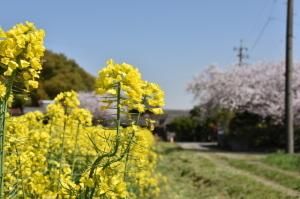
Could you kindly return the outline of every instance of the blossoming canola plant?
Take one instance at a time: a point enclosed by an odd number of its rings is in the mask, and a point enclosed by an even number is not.
[[[0,29],[0,95],[0,163],[0,198],[3,194],[3,177],[4,155],[5,122],[7,104],[11,95],[13,85],[15,81],[22,82],[27,90],[31,88],[37,88],[38,84],[36,80],[39,76],[41,68],[40,58],[43,56],[44,50],[43,42],[44,36],[44,31],[36,29],[33,23],[27,22],[24,24],[18,24],[6,32]]]
[[[24,25],[18,25],[8,32],[1,31],[0,51],[1,61],[1,75],[0,94],[1,98],[2,126],[1,132],[4,133],[4,125],[6,117],[5,163],[4,190],[0,197],[11,198],[154,198],[159,194],[159,187],[161,175],[155,171],[157,156],[153,150],[154,144],[154,139],[150,130],[138,126],[140,114],[147,111],[157,114],[163,113],[161,108],[164,103],[164,95],[158,85],[143,81],[138,70],[128,64],[118,64],[109,59],[106,67],[100,71],[96,86],[96,92],[105,96],[106,108],[112,108],[116,110],[116,116],[115,125],[111,128],[92,125],[92,115],[88,110],[80,108],[77,93],[73,91],[61,93],[55,98],[55,102],[47,107],[47,113],[34,112],[18,117],[10,117],[5,114],[8,99],[11,91],[11,87],[15,78],[21,78],[26,88],[37,87],[35,81],[41,68],[38,64],[43,51],[42,40],[43,32],[35,29],[31,22]],[[130,120],[125,128],[120,125],[120,114],[127,114]],[[137,120],[129,114],[133,110],[137,110],[138,114]],[[19,41],[17,36],[25,39],[25,44]],[[7,57],[10,62],[5,62]]]

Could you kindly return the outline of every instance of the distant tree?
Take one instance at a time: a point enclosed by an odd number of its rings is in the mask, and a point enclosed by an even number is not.
[[[200,106],[195,106],[190,110],[189,115],[192,117],[201,118],[202,116],[202,111]]]
[[[168,131],[173,132],[176,134],[175,140],[180,141],[196,141],[199,136],[197,135],[198,131],[197,130],[198,124],[198,120],[189,116],[181,116],[174,118],[167,126]]]
[[[100,108],[106,104],[102,102],[103,100],[103,95],[102,97],[99,95],[93,92],[80,92],[79,91],[78,96],[80,103],[80,107],[89,110],[93,115],[93,122],[98,124],[99,123],[104,124],[105,126],[105,121],[109,123],[110,122],[112,121],[114,112],[111,111],[113,110],[103,110]]]
[[[48,50],[45,53],[42,72],[41,71],[39,83],[39,88],[30,94],[33,104],[37,104],[38,100],[43,99],[53,99],[57,94],[61,92],[70,90],[81,91],[90,91],[94,90],[95,78],[89,74],[83,69],[73,60],[67,58],[64,54],[60,54],[52,52]]]
[[[219,107],[236,112],[247,112],[259,115],[263,118],[270,117],[275,121],[273,122],[282,123],[284,116],[284,63],[280,62],[274,63],[269,62],[265,63],[259,63],[242,67],[233,66],[227,70],[222,70],[213,66],[209,67],[196,77],[189,85],[188,89],[194,96],[204,111],[208,111],[217,107]],[[294,69],[293,91],[295,118],[296,124],[300,124],[300,77],[300,64],[296,62]]]
[[[201,109],[201,115],[206,116],[208,120],[218,124],[218,129],[222,128],[225,131],[227,143],[233,143],[230,148],[233,148],[238,142],[240,146],[259,147],[284,147],[285,138],[283,122],[284,116],[284,102],[285,82],[284,80],[285,66],[283,62],[261,62],[243,67],[233,66],[225,70],[214,66],[208,67],[197,76],[189,85],[188,89],[194,96],[198,103],[198,105]],[[295,140],[296,148],[300,149],[300,62],[294,64],[294,71],[292,88],[295,131]]]

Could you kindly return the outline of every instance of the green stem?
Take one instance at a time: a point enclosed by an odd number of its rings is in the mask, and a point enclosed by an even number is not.
[[[136,125],[139,125],[140,117],[141,113],[139,111],[137,118]]]
[[[93,163],[90,170],[89,174],[89,178],[93,178],[94,174],[95,171],[100,162],[105,158],[109,158],[115,156],[117,153],[119,148],[120,140],[120,128],[121,120],[120,122],[121,116],[121,84],[120,81],[117,85],[117,106],[116,131],[116,140],[114,148],[111,152],[107,153],[97,157],[95,161]],[[88,199],[88,198],[92,199],[93,197],[94,192],[88,186],[85,191],[85,198]]]
[[[128,164],[129,160],[129,156],[131,148],[130,148],[134,137],[135,135],[135,133],[133,132],[130,140],[128,146],[128,150],[126,152],[125,166],[124,173],[124,180],[126,183],[127,177],[127,173],[129,166]]]
[[[73,178],[74,179],[76,178],[72,175],[74,175],[74,171],[75,167],[76,159],[78,144],[78,140],[80,129],[80,122],[78,121],[77,129],[76,133],[75,142],[74,150],[72,156],[73,160],[72,165],[71,175]]]
[[[5,101],[1,101],[1,105],[0,106],[1,110],[0,117],[0,151],[1,149],[0,154],[0,197],[1,199],[3,198],[4,188],[4,144],[5,126],[5,121],[6,107],[6,103]]]
[[[17,146],[15,146],[16,153],[18,158],[17,161],[17,166],[19,170],[20,174],[21,181],[22,193],[23,198],[25,199],[25,192],[24,183],[23,174],[21,166],[22,164],[21,165],[21,160],[19,152],[17,148]]]
[[[60,177],[62,173],[62,168],[64,153],[64,148],[65,134],[67,122],[67,118],[64,118],[64,123],[62,135],[61,142],[61,147],[60,162],[59,170],[58,185],[58,191],[60,188]],[[67,117],[67,115],[64,116]]]
[[[102,170],[104,170],[112,164],[116,162],[122,161],[125,156],[125,154],[128,154],[130,149],[131,144],[133,140],[134,134],[132,134],[132,135],[129,142],[124,151],[125,152],[121,152],[121,154],[118,158],[108,161],[102,166]],[[96,188],[96,185],[94,185],[94,186],[91,190],[91,192],[90,197],[87,198],[92,199]]]
[[[50,141],[52,140],[52,128],[53,124],[53,120],[51,117],[50,121],[50,125],[49,130]],[[50,143],[52,142],[50,142],[48,142]]]
[[[6,115],[8,103],[8,100],[10,96],[12,89],[13,81],[15,77],[16,72],[14,71],[11,77],[9,78],[7,83],[6,84],[6,93],[3,99],[3,100],[0,101],[0,199],[4,198],[4,158],[5,152],[4,154],[5,136],[5,131]]]
[[[52,132],[53,120],[51,117],[50,121],[49,134],[49,138],[50,136],[48,143],[48,149],[46,159],[47,157],[47,161],[48,163],[51,157],[51,151],[50,153],[51,149],[52,137]],[[48,166],[49,168],[49,163]]]

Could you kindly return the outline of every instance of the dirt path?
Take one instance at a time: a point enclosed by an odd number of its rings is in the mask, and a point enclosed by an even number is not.
[[[251,163],[256,164],[260,164],[260,166],[269,167],[271,167],[268,169],[275,169],[279,171],[277,172],[284,172],[290,175],[293,175],[293,173],[285,171],[269,166],[265,165],[262,163],[257,163],[257,159],[262,157],[262,155],[252,154],[229,153],[227,151],[226,153],[217,151],[211,151],[208,149],[203,150],[201,144],[197,144],[193,143],[189,145],[188,143],[184,143],[184,144],[179,143],[179,146],[184,149],[193,150],[199,150],[199,156],[200,156],[211,161],[212,162],[216,165],[218,170],[220,170],[230,172],[237,175],[242,175],[254,180],[260,183],[270,187],[275,190],[279,191],[293,197],[298,196],[300,199],[300,192],[283,186],[275,182],[253,174],[247,171],[230,166],[225,160],[222,160],[222,157],[243,159],[247,157],[247,160],[250,160]]]

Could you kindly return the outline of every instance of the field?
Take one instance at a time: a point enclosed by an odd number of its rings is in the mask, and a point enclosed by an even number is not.
[[[158,170],[168,177],[168,184],[162,192],[160,198],[163,199],[183,199],[216,198],[257,198],[298,198],[300,195],[300,173],[296,170],[298,169],[288,165],[294,165],[296,159],[280,154],[269,155],[232,153],[206,151],[188,150],[183,150],[179,145],[159,142],[157,150],[161,156]],[[292,164],[287,163],[288,158]]]

